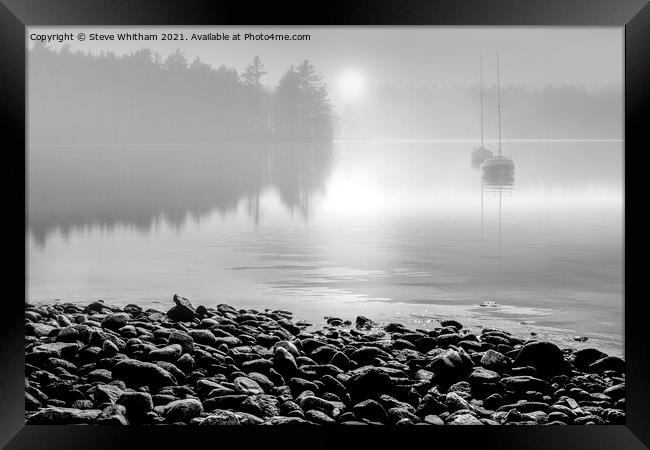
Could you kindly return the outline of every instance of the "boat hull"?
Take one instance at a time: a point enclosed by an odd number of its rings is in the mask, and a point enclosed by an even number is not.
[[[514,164],[511,160],[507,159],[487,159],[481,164],[481,168],[485,174],[507,174],[514,173]]]

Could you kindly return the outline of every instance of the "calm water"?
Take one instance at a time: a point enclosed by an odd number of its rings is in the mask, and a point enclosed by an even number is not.
[[[213,146],[32,147],[28,156],[28,297],[31,302],[58,299],[85,303],[100,298],[113,303],[134,303],[167,309],[175,292],[187,297],[196,305],[226,303],[245,308],[284,308],[294,311],[295,317],[321,324],[326,314],[353,319],[359,313],[380,321],[398,321],[422,328],[437,327],[437,318],[456,317],[470,327],[504,325],[525,336],[532,332],[576,346],[605,346],[611,353],[623,354],[623,145],[619,142],[504,142],[504,150],[516,163],[515,180],[482,180],[480,171],[469,166],[473,142],[342,142],[331,145]],[[570,339],[577,334],[590,337],[586,344],[577,344]],[[498,304],[493,308],[478,306],[486,300]]]

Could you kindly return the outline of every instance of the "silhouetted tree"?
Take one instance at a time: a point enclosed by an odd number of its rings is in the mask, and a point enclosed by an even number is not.
[[[282,77],[276,90],[276,107],[277,111],[275,131],[278,136],[284,139],[310,141],[310,140],[321,141],[331,140],[333,128],[332,124],[333,120],[332,108],[328,96],[327,87],[318,73],[310,62],[305,60],[297,67],[292,66]]]
[[[247,65],[241,77],[243,82],[248,89],[250,94],[251,102],[255,112],[254,123],[254,135],[258,137],[266,135],[267,128],[266,125],[266,119],[268,111],[268,103],[265,98],[262,88],[261,79],[267,72],[264,70],[264,66],[259,56],[255,56],[251,64]]]

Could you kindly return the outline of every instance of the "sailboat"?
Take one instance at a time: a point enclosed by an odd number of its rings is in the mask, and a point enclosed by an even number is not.
[[[481,119],[481,146],[472,151],[471,156],[471,163],[472,167],[479,167],[482,162],[487,159],[493,157],[493,152],[484,147],[484,118],[483,95],[483,74],[482,57],[481,55],[480,64],[480,97]]]
[[[511,177],[514,173],[514,162],[509,158],[502,156],[501,116],[500,93],[499,64],[499,55],[497,52],[497,98],[498,120],[498,125],[499,145],[497,157],[494,157],[484,160],[480,167],[486,177]]]

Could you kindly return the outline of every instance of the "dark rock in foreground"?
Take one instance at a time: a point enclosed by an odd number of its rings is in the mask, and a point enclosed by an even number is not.
[[[363,424],[411,425],[620,424],[625,422],[625,361],[594,349],[561,349],[554,343],[520,339],[503,330],[485,329],[478,336],[455,320],[445,320],[434,330],[413,330],[392,322],[381,330],[374,321],[360,315],[354,322],[328,317],[328,326],[312,333],[305,322],[294,323],[290,311],[237,310],[227,305],[194,308],[188,299],[174,295],[174,306],[166,313],[131,305],[120,308],[98,301],[82,307],[70,303],[25,307],[26,415],[27,424],[198,424],[202,425]]]

